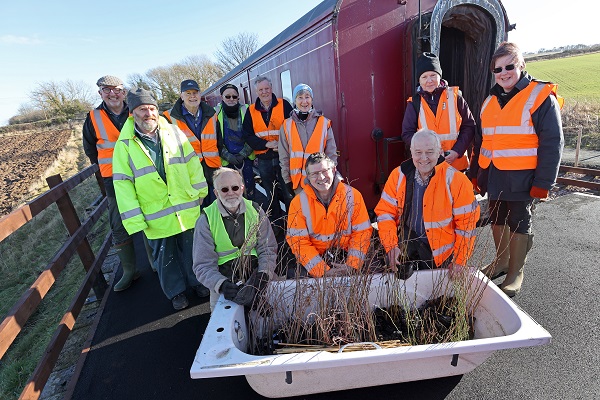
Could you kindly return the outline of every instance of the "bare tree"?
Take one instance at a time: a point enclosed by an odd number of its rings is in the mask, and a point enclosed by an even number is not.
[[[256,33],[242,32],[234,36],[224,39],[221,43],[221,48],[214,53],[217,63],[223,74],[225,74],[230,71],[254,53],[259,47],[258,35]]]
[[[135,87],[136,88],[140,87],[145,89],[148,90],[152,90],[152,86],[151,82],[148,81],[147,77],[139,73],[133,73],[135,74],[128,75],[127,82],[128,86],[131,88]]]
[[[44,111],[46,118],[63,116],[61,117],[72,118],[78,114],[90,110],[93,106],[93,102],[95,97],[89,86],[82,82],[76,82],[69,80],[58,82],[53,81],[38,83],[36,88],[29,94],[30,101],[34,108]]]

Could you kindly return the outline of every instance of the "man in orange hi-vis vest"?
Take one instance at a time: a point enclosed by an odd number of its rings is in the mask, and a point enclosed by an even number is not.
[[[428,129],[434,131],[439,135],[446,162],[458,170],[463,171],[470,167],[466,153],[473,140],[476,129],[476,124],[468,105],[462,96],[458,87],[448,86],[448,82],[442,79],[442,71],[438,57],[432,53],[423,53],[416,61],[416,74],[419,84],[414,95],[409,98],[402,125],[402,138],[408,148],[410,146],[412,137],[418,129]]]
[[[102,103],[95,109],[89,112],[83,125],[83,145],[85,153],[92,164],[97,163],[105,186],[108,204],[109,221],[113,236],[113,244],[118,255],[123,269],[123,276],[113,287],[113,291],[122,291],[128,288],[139,275],[136,266],[135,250],[132,237],[128,234],[123,225],[116,201],[113,183],[113,172],[112,167],[114,146],[119,137],[120,131],[129,115],[129,110],[125,100],[126,92],[122,80],[114,76],[107,75],[99,78],[96,84],[99,88],[98,92],[102,99]],[[148,258],[152,266],[152,258],[150,254],[150,250],[144,237]]]
[[[304,268],[299,271],[288,271],[288,277],[307,274],[314,277],[347,275],[363,267],[370,244],[372,229],[365,203],[359,191],[343,183],[336,174],[335,164],[323,153],[313,153],[306,160],[306,170],[308,182],[303,191],[292,199],[288,215],[288,226],[286,240],[299,263]]]
[[[390,269],[397,271],[399,277],[406,280],[415,269],[448,267],[453,272],[465,268],[473,251],[475,240],[475,228],[481,212],[473,192],[471,183],[467,177],[446,162],[443,156],[439,135],[430,130],[421,130],[416,132],[412,139],[411,148],[412,159],[407,160],[392,171],[386,183],[380,200],[375,209],[380,240],[386,252]]]
[[[476,137],[471,167],[469,174],[476,189],[488,194],[492,232],[497,252],[496,260],[481,271],[493,279],[507,275],[499,287],[511,298],[520,291],[524,275],[523,271],[527,254],[533,245],[532,216],[536,199],[546,199],[557,178],[564,143],[560,111],[563,100],[557,94],[557,85],[537,80],[526,73],[524,59],[517,45],[513,43],[503,42],[492,56],[490,68],[496,83],[481,108],[481,136]]]
[[[262,187],[266,193],[266,200],[261,202],[262,208],[270,213],[269,217],[274,223],[276,236],[280,236],[283,231],[284,224],[282,220],[283,213],[279,205],[280,200],[287,206],[292,195],[288,192],[282,177],[279,163],[278,148],[279,131],[284,119],[288,117],[292,111],[292,106],[288,101],[282,98],[277,98],[273,93],[271,80],[264,76],[258,76],[254,82],[255,88],[258,95],[256,101],[248,107],[243,122],[244,140],[252,147],[257,158],[257,164]]]

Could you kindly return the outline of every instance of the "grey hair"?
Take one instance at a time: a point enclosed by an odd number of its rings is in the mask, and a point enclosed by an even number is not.
[[[217,180],[222,176],[228,173],[232,173],[239,177],[240,183],[243,187],[244,180],[243,182],[243,178],[241,174],[238,170],[229,168],[222,167],[218,167],[213,174],[213,184],[216,189],[217,185]]]
[[[309,165],[312,165],[317,164],[324,161],[328,163],[330,167],[334,167],[335,165],[334,161],[329,158],[325,153],[321,152],[317,152],[309,155],[306,161],[305,165],[305,169],[307,170]]]
[[[429,138],[434,141],[435,150],[436,149],[437,149],[441,150],[442,146],[441,147],[441,142],[439,136],[435,131],[427,129],[421,129],[416,132],[413,136],[411,140],[411,144],[410,148],[412,151],[413,147],[413,143],[417,140],[421,138]]]
[[[272,83],[271,79],[265,76],[258,76],[254,81],[254,85],[257,86],[260,82],[267,81],[272,88]]]

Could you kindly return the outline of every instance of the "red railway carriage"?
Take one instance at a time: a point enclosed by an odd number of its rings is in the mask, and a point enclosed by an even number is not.
[[[331,119],[339,153],[338,168],[351,184],[361,191],[369,209],[373,209],[390,170],[406,158],[406,150],[399,137],[407,98],[412,94],[417,84],[414,69],[416,59],[422,52],[431,51],[439,55],[445,79],[460,87],[475,116],[479,115],[480,106],[492,82],[488,66],[493,52],[499,43],[504,40],[510,27],[504,7],[498,0],[376,0],[325,0],[281,33],[203,93],[208,102],[215,106],[220,100],[218,88],[229,82],[240,87],[241,100],[251,104],[256,98],[252,81],[261,74],[272,79],[274,94],[291,100],[293,87],[299,83],[308,83],[314,89],[314,105]]]

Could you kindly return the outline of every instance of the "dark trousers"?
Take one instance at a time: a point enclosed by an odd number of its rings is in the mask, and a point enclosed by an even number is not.
[[[284,214],[280,206],[279,201],[283,202],[287,209],[291,200],[291,198],[287,192],[285,184],[282,177],[278,158],[272,159],[258,159],[258,168],[262,183],[262,187],[266,190],[267,203],[262,205],[265,212],[270,211],[270,215],[269,217],[272,222],[276,222],[279,227],[284,228],[283,219]]]
[[[235,167],[231,164],[228,164],[227,167],[233,169],[240,170],[244,181],[245,191],[245,195],[244,197],[250,200],[254,200],[255,184],[253,166],[255,161],[246,158],[241,169]]]
[[[416,269],[421,269],[446,268],[451,261],[452,257],[449,258],[445,261],[440,266],[436,266],[430,245],[426,237],[420,237],[413,231],[406,226],[403,239],[406,246],[406,250],[408,261],[412,261],[416,263]]]
[[[508,225],[512,233],[531,234],[532,217],[535,209],[535,205],[533,199],[524,201],[516,201],[494,200],[489,199],[489,206],[490,222],[494,225]]]
[[[168,299],[171,299],[177,295],[184,292],[187,287],[193,287],[200,284],[197,279],[192,269],[192,253],[194,230],[191,229],[179,234],[165,238],[148,240],[153,252],[154,264],[156,266],[158,275],[162,289]]]
[[[128,242],[132,242],[132,239],[124,227],[122,221],[117,205],[116,198],[107,193],[108,210],[108,214],[109,222],[111,228],[112,234],[112,239],[113,245],[117,246],[121,246],[128,243]]]

